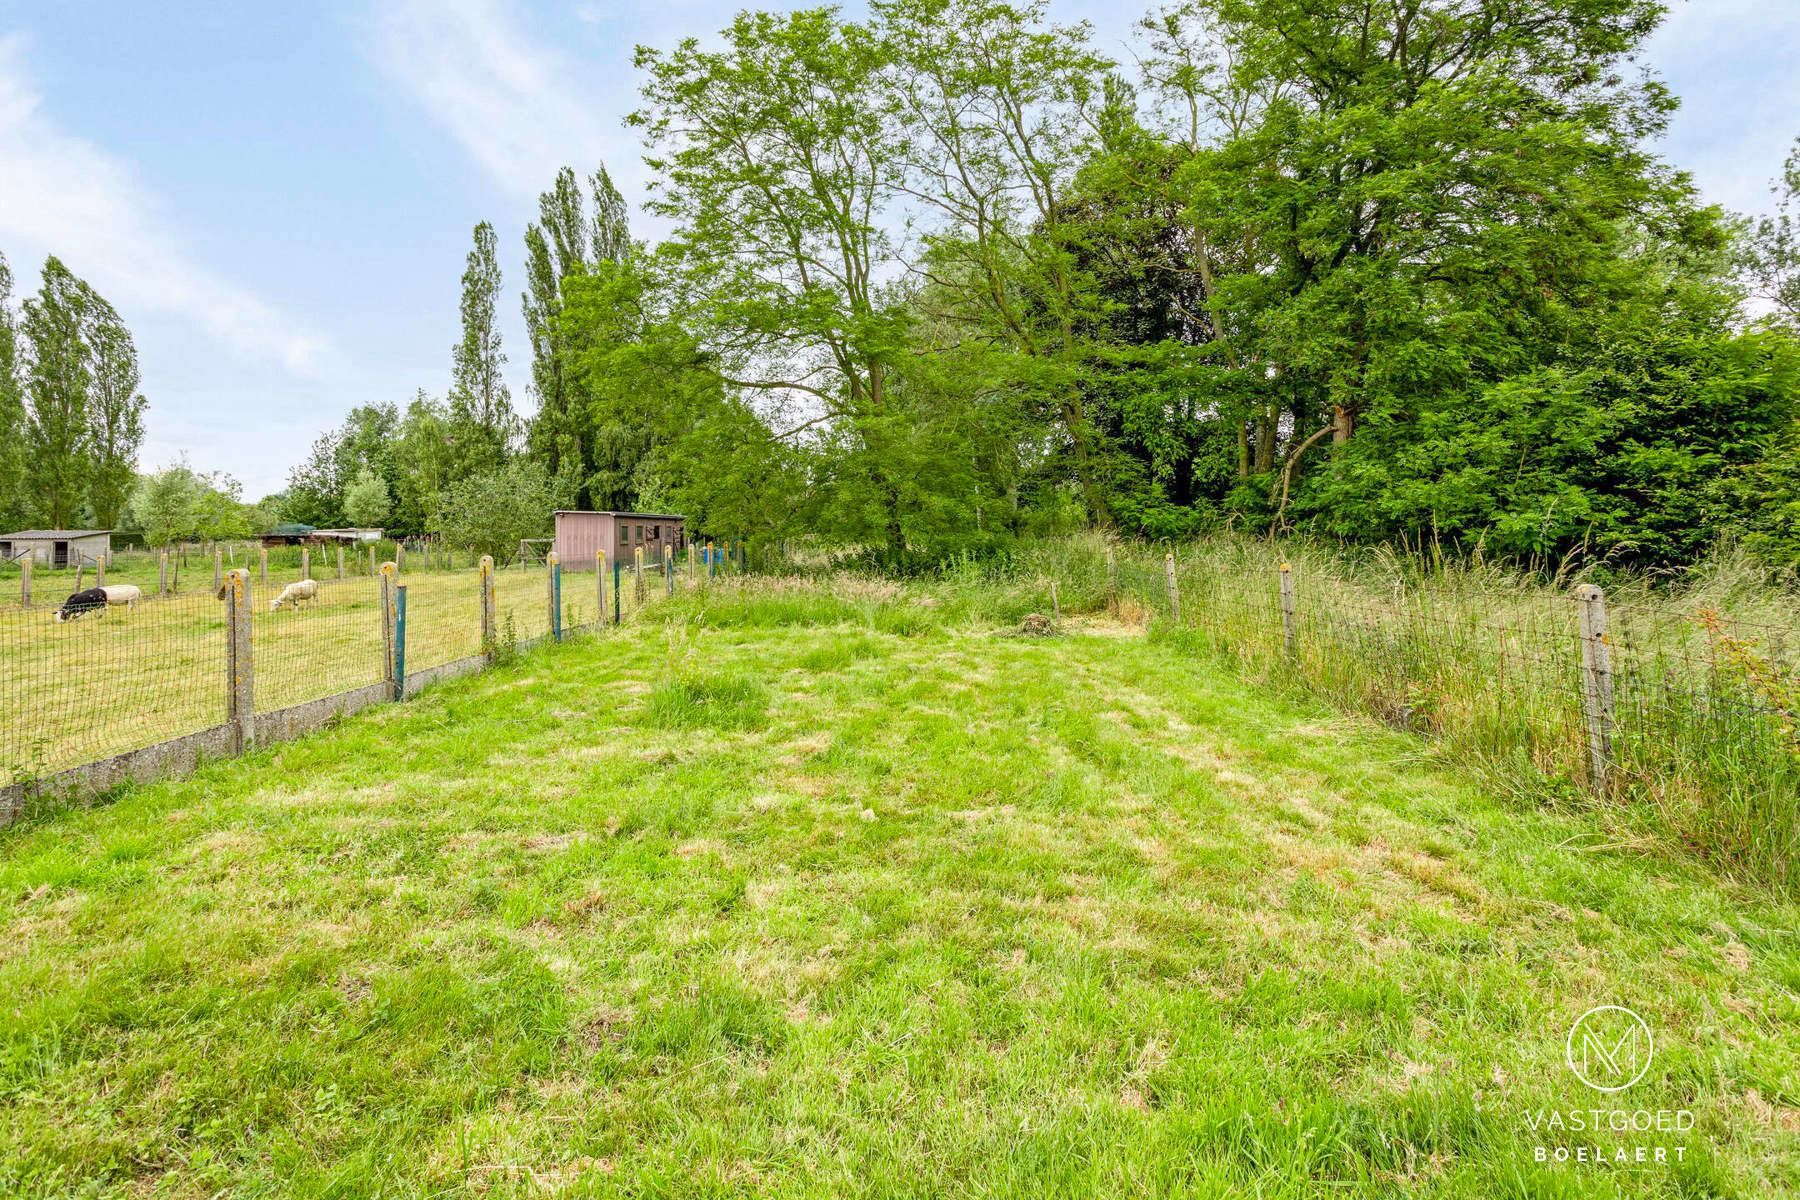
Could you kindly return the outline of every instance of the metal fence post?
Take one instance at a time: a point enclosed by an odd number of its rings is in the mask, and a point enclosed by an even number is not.
[[[555,551],[551,549],[545,557],[547,584],[547,599],[549,611],[549,631],[553,641],[558,642],[562,641],[562,625],[560,601],[560,564]]]
[[[1596,790],[1604,794],[1611,788],[1612,736],[1615,718],[1613,680],[1606,608],[1602,589],[1592,584],[1581,584],[1574,589],[1574,596],[1579,606],[1584,711],[1586,720],[1592,781]]]
[[[1290,563],[1282,562],[1279,568],[1280,598],[1284,653],[1289,656],[1293,656],[1295,643],[1295,593]]]
[[[254,741],[254,685],[249,580],[247,570],[233,569],[221,587],[224,597],[226,628],[227,721],[231,728],[230,741],[233,753],[243,753]]]
[[[384,645],[384,680],[391,685],[396,680],[395,663],[396,642],[395,637],[396,607],[395,589],[397,570],[396,564],[390,561],[382,564],[379,575],[382,625]]]
[[[613,581],[613,622],[615,626],[621,624],[622,618],[622,561],[615,556],[612,569]]]
[[[484,554],[479,561],[480,607],[481,652],[492,662],[496,651],[496,600],[493,558]]]
[[[606,552],[599,548],[596,552],[596,597],[597,603],[595,625],[604,625],[606,617]]]
[[[1173,554],[1170,552],[1165,554],[1165,571],[1167,596],[1171,611],[1171,618],[1174,623],[1179,624],[1180,618],[1179,596],[1176,571]]]
[[[407,584],[397,583],[394,588],[395,600],[394,643],[394,698],[397,702],[405,700],[405,656],[406,636]]]

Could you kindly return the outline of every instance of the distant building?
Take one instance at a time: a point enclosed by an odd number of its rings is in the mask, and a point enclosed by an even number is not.
[[[262,545],[273,546],[311,544],[341,544],[372,543],[380,540],[384,531],[380,529],[354,528],[323,529],[301,523],[282,523],[275,526],[261,537]]]
[[[597,552],[603,549],[611,560],[627,564],[634,562],[636,549],[642,546],[647,562],[659,559],[666,549],[672,555],[685,551],[685,517],[679,515],[625,512],[561,510],[555,513],[554,549],[565,568],[584,568],[595,563]]]
[[[384,530],[377,528],[353,528],[315,529],[309,536],[309,540],[327,543],[373,543],[381,540]]]
[[[111,530],[24,530],[0,536],[0,558],[11,560],[30,556],[35,564],[58,568],[69,567],[92,561],[111,562]]]

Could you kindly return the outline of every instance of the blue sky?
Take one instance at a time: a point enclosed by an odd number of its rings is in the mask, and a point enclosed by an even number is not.
[[[696,0],[404,0],[388,4],[333,0],[306,6],[0,0],[0,245],[28,293],[44,255],[54,251],[116,303],[136,333],[151,412],[142,463],[148,469],[186,453],[196,467],[234,473],[252,497],[277,489],[311,440],[356,404],[444,391],[457,323],[458,280],[474,223],[487,218],[498,228],[508,274],[505,330],[515,402],[526,409],[527,358],[518,308],[520,237],[556,167],[605,161],[634,202],[646,180],[636,137],[621,126],[637,95],[631,48],[717,30],[741,4]],[[1644,59],[1684,100],[1663,152],[1694,173],[1709,198],[1741,210],[1766,206],[1768,185],[1800,124],[1800,0],[1695,0],[1678,4]],[[1051,0],[1057,17],[1093,21],[1101,44],[1123,57],[1139,3]],[[639,218],[639,235],[659,231]]]

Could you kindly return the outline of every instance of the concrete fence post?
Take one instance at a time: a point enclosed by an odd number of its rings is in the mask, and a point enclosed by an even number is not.
[[[396,679],[395,642],[397,564],[391,561],[382,564],[379,573],[382,629],[384,648],[383,680],[392,686]]]
[[[687,546],[690,585],[694,587],[698,586],[698,574],[697,569],[698,551],[696,546],[691,540]]]
[[[78,557],[77,560],[77,576],[75,581],[73,590],[78,592],[83,590],[83,583],[85,571],[85,561]]]
[[[1296,626],[1294,587],[1290,563],[1282,562],[1279,569],[1280,603],[1284,653],[1290,657],[1294,654]]]
[[[491,556],[483,555],[479,562],[480,608],[480,643],[483,655],[491,662],[495,656],[497,644],[496,615],[497,600],[495,588],[494,562]]]
[[[268,548],[262,545],[259,549],[259,577],[258,582],[260,586],[266,589],[268,585]]]
[[[106,570],[107,564],[105,556],[95,558],[96,568],[96,586],[104,587],[106,580]]]
[[[662,567],[665,585],[665,591],[668,596],[673,597],[675,593],[675,569],[672,548],[665,544],[662,553]]]
[[[717,560],[714,542],[709,538],[706,544],[706,561],[709,569],[707,573],[709,578],[716,577],[717,573]]]
[[[220,587],[224,597],[226,629],[227,720],[230,730],[230,742],[233,753],[243,753],[254,741],[254,681],[249,578],[247,570],[233,569]]]
[[[1115,615],[1118,610],[1117,566],[1115,548],[1109,544],[1106,549],[1105,561],[1106,565],[1106,600],[1108,612]]]
[[[1583,697],[1588,739],[1591,775],[1594,788],[1603,794],[1611,789],[1612,737],[1615,721],[1613,675],[1610,660],[1610,641],[1603,590],[1594,584],[1581,584],[1573,590],[1578,605],[1583,679]]]
[[[552,550],[545,555],[548,612],[549,618],[548,630],[554,642],[560,642],[562,638],[562,623],[560,601],[560,564],[556,552]]]
[[[301,562],[300,579],[311,579],[310,560],[310,548],[302,547]]]
[[[1173,553],[1169,552],[1165,556],[1165,569],[1167,597],[1171,612],[1171,619],[1175,624],[1180,624],[1180,610],[1177,577]]]
[[[21,561],[21,608],[30,608],[32,602],[31,598],[33,566],[33,559],[29,551]]]
[[[377,573],[377,547],[373,544],[368,547],[368,574],[373,578]]]
[[[405,567],[406,549],[404,542],[398,542],[396,545],[396,556],[394,561],[395,567],[397,572],[403,572]]]
[[[336,565],[337,579],[341,581],[345,578],[345,548],[340,544],[336,549],[336,557],[337,561]]]
[[[221,590],[224,582],[224,568],[222,550],[215,545],[213,587],[215,594]]]
[[[158,555],[158,571],[159,575],[158,594],[165,597],[168,593],[168,554],[166,550],[161,550]]]
[[[643,546],[639,544],[635,549],[635,560],[634,599],[638,608],[642,608],[645,602],[645,591],[644,574],[645,558]]]

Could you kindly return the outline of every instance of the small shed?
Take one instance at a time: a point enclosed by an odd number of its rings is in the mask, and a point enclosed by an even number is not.
[[[642,546],[647,562],[659,559],[666,548],[672,556],[685,552],[685,519],[682,515],[627,512],[558,510],[555,514],[554,550],[565,569],[581,569],[595,564],[597,552],[603,549],[611,560],[627,564],[633,563],[636,549]]]
[[[299,545],[307,541],[316,532],[316,527],[303,523],[288,522],[277,524],[260,538],[264,547],[273,547]]]
[[[0,535],[0,558],[12,560],[30,556],[35,564],[55,568],[73,567],[88,562],[111,562],[111,530],[24,530]]]

